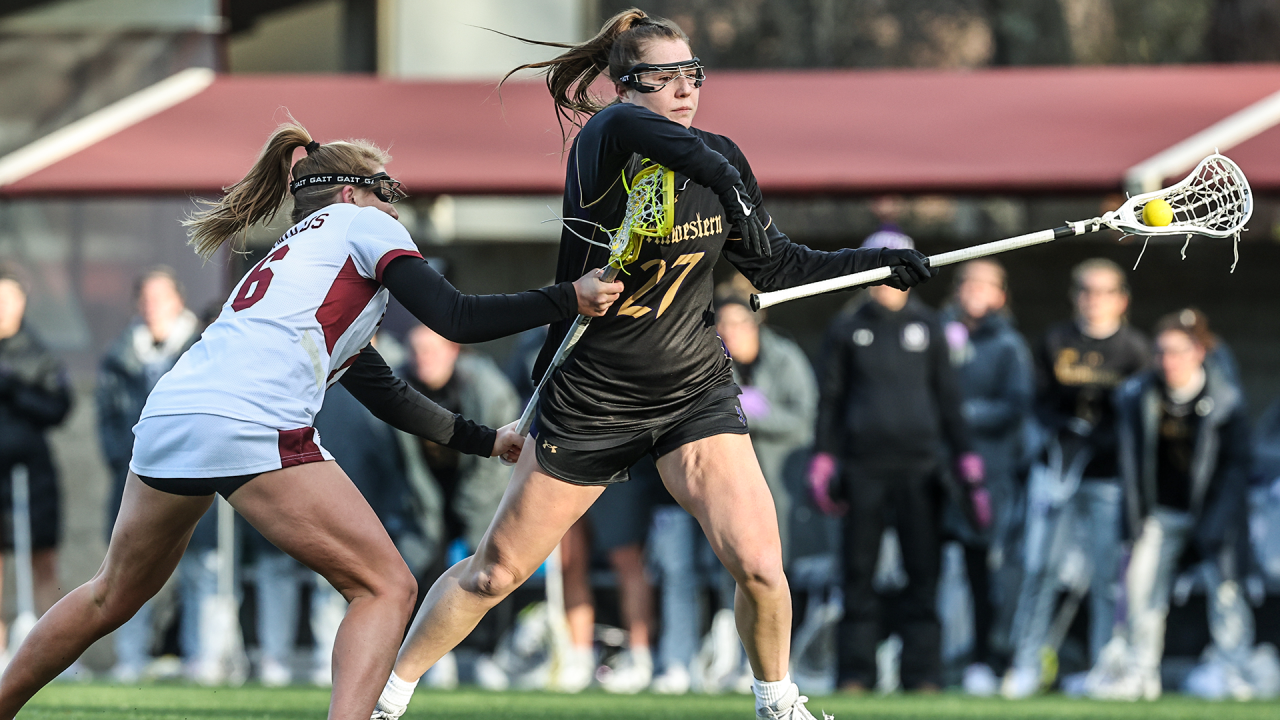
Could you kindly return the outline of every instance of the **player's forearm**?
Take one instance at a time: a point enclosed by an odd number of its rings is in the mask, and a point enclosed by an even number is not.
[[[404,432],[431,440],[464,453],[487,457],[492,454],[496,434],[495,430],[475,423],[436,404],[393,375],[378,353],[371,347],[366,347],[355,362],[342,377],[341,384],[377,418]]]
[[[577,312],[577,296],[572,283],[566,282],[545,288],[512,294],[468,295],[460,293],[421,258],[406,256],[392,261],[383,273],[383,284],[415,317],[444,337],[459,343],[484,342],[515,334],[574,316]]]
[[[598,147],[600,152],[609,155],[640,155],[688,177],[694,182],[709,188],[719,194],[726,191],[741,179],[739,172],[724,156],[708,147],[703,141],[681,125],[641,107],[623,103],[603,110],[593,129],[590,122],[584,132],[596,132],[600,134],[597,141],[588,134],[586,145]],[[604,183],[612,182],[612,178],[601,178]],[[585,145],[580,137],[579,149]]]

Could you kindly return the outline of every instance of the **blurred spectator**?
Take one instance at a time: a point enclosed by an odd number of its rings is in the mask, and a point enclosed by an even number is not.
[[[12,473],[15,466],[23,465],[28,469],[30,526],[33,553],[32,558],[36,611],[41,615],[60,598],[56,549],[60,540],[61,506],[57,475],[51,456],[45,433],[66,418],[71,408],[71,392],[66,370],[24,322],[27,295],[24,281],[16,269],[0,266],[0,551],[12,551],[14,547]],[[0,646],[7,644],[8,630],[0,621]]]
[[[564,570],[564,596],[574,653],[561,677],[562,686],[573,691],[584,688],[595,668],[593,650],[595,612],[590,580],[590,559],[593,552],[605,555],[616,575],[622,624],[627,634],[627,649],[595,673],[601,685],[608,692],[632,694],[648,688],[653,677],[653,661],[650,646],[650,633],[654,619],[653,587],[645,565],[644,548],[655,499],[666,494],[652,459],[646,458],[632,468],[630,481],[610,486],[566,535],[562,543]]]
[[[420,592],[425,592],[444,571],[473,552],[493,517],[509,482],[510,470],[497,459],[464,455],[426,439],[396,433],[405,463],[406,476],[413,497],[417,523],[424,533],[428,555],[425,563],[409,562],[419,582]],[[439,405],[476,422],[497,428],[518,418],[521,410],[516,392],[496,364],[485,355],[461,351],[460,346],[420,324],[408,332],[407,341],[410,359],[400,374],[408,383]],[[456,659],[452,652],[431,668],[424,681],[441,688],[456,684]]]
[[[944,311],[945,330],[959,378],[963,413],[976,452],[982,457],[992,508],[992,527],[989,535],[976,533],[962,522],[957,529],[964,545],[965,563],[973,599],[973,645],[970,665],[964,674],[964,688],[972,694],[991,695],[999,688],[993,666],[1002,672],[1008,657],[998,657],[994,647],[1007,648],[1020,575],[1015,543],[1022,527],[1017,476],[1023,426],[1030,413],[1034,390],[1034,370],[1029,349],[1014,325],[1007,307],[1007,275],[998,260],[974,260],[958,268],[953,301]]]
[[[1057,671],[1057,647],[1046,647],[1061,575],[1073,551],[1086,566],[1070,573],[1073,594],[1089,593],[1089,656],[1091,665],[1112,633],[1120,559],[1122,495],[1117,458],[1113,391],[1127,378],[1149,366],[1150,347],[1142,334],[1125,323],[1130,297],[1125,272],[1111,260],[1091,258],[1072,270],[1070,296],[1075,306],[1074,319],[1049,328],[1038,354],[1036,415],[1048,437],[1028,480],[1028,512],[1025,542],[1025,571],[1015,621],[1015,658],[1002,690],[1010,698],[1027,697],[1052,680]]]
[[[95,395],[100,443],[114,482],[108,502],[107,527],[111,529],[119,512],[133,446],[132,428],[138,421],[149,394],[158,381],[199,338],[199,318],[185,306],[182,287],[173,270],[160,266],[147,271],[134,283],[137,315],[102,358]],[[198,673],[202,603],[216,592],[216,512],[212,507],[198,524],[178,569],[180,607],[180,646],[190,674]],[[153,639],[153,598],[112,635],[117,660],[111,677],[118,682],[134,683],[148,666]]]
[[[716,328],[733,362],[734,379],[742,391],[739,399],[749,422],[751,440],[775,502],[783,545],[784,560],[789,559],[793,497],[783,475],[787,460],[794,454],[807,449],[812,442],[817,405],[817,382],[807,357],[797,344],[762,324],[762,315],[751,311],[746,297],[721,291],[716,304]]]
[[[837,316],[829,328],[825,347],[814,456],[808,471],[815,502],[829,514],[847,508],[844,526],[845,613],[837,642],[839,687],[854,692],[872,687],[876,681],[876,648],[882,638],[882,606],[872,583],[886,523],[897,528],[908,584],[894,605],[902,638],[901,681],[907,690],[932,690],[941,685],[939,625],[936,604],[940,557],[940,511],[949,458],[954,458],[966,498],[984,526],[990,522],[989,500],[982,484],[982,458],[971,450],[961,413],[961,397],[938,315],[903,292],[883,285],[868,289],[870,300],[854,311]],[[882,230],[869,237],[863,247],[912,247],[911,238],[893,230]]]
[[[1215,343],[1202,314],[1188,309],[1163,317],[1155,327],[1156,368],[1127,381],[1116,394],[1119,463],[1125,485],[1129,523],[1138,532],[1126,576],[1130,653],[1123,652],[1124,634],[1120,634],[1091,673],[1086,687],[1098,698],[1157,700],[1162,691],[1160,670],[1171,591],[1184,550],[1190,546],[1205,564],[1208,581],[1209,627],[1217,652],[1245,667],[1253,641],[1253,619],[1240,587],[1234,536],[1246,531],[1246,497],[1251,458],[1247,411],[1240,390],[1206,359]]]

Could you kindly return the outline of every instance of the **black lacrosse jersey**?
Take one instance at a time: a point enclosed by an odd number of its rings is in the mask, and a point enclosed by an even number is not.
[[[620,225],[626,202],[622,173],[635,174],[646,158],[676,172],[676,196],[673,231],[665,238],[645,239],[639,257],[619,275],[626,288],[605,316],[594,319],[564,364],[549,381],[541,396],[538,423],[566,434],[593,436],[632,434],[658,427],[680,417],[710,392],[732,392],[731,362],[715,330],[713,269],[722,252],[759,290],[770,291],[880,266],[880,249],[848,249],[827,253],[793,243],[774,226],[761,203],[761,194],[743,153],[729,138],[682,126],[639,106],[620,102],[597,113],[582,128],[569,152],[564,204],[566,223],[559,250],[557,280],[572,280],[608,262],[608,249],[585,242],[578,234],[607,245],[609,238],[600,228],[615,229]],[[727,221],[718,195],[742,180],[766,226],[773,257],[765,259],[743,256],[739,231]],[[554,323],[532,373],[535,383],[542,377],[572,321]]]

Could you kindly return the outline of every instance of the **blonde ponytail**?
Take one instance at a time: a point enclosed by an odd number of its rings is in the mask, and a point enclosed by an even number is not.
[[[377,168],[390,162],[390,154],[366,140],[339,141],[322,145],[314,144],[310,133],[294,120],[279,126],[268,139],[253,166],[245,177],[228,188],[223,197],[214,201],[199,199],[202,208],[189,215],[182,223],[188,230],[189,242],[202,257],[209,258],[228,240],[245,234],[252,225],[273,220],[288,196],[289,177],[324,173],[370,175]],[[332,203],[341,188],[333,186],[312,186],[299,190],[295,195],[292,219],[295,223],[315,210]],[[291,163],[294,152],[299,147],[308,147],[308,154],[295,165]]]

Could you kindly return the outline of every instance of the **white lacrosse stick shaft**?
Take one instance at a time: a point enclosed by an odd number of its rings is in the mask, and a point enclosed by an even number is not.
[[[17,616],[13,622],[10,633],[10,651],[14,653],[37,623],[34,594],[31,524],[29,510],[30,506],[29,473],[26,465],[15,465],[12,471],[12,524],[14,532],[14,551]]]
[[[1045,230],[928,257],[931,267],[939,267],[1043,243],[1089,231],[1083,227],[1089,223],[1077,223],[1050,230]],[[756,294],[751,297],[752,309],[759,310],[792,300],[838,290],[881,282],[889,278],[893,272],[888,266],[776,291]]]
[[[1238,237],[1252,213],[1253,197],[1247,180],[1237,164],[1217,153],[1203,159],[1185,179],[1167,188],[1131,197],[1118,209],[1087,221],[1071,222],[1062,226],[928,257],[931,266],[939,267],[1100,230],[1105,227],[1124,233],[1144,236],[1198,234],[1219,238]],[[881,282],[891,277],[890,267],[880,267],[875,269],[780,290],[752,295],[750,304],[755,311],[787,301],[838,290]],[[1142,220],[1142,208],[1153,199],[1169,199],[1174,212],[1173,221],[1165,226],[1148,226]]]
[[[526,435],[529,431],[542,389],[555,370],[561,366],[573,348],[585,332],[592,318],[585,315],[579,315],[569,329],[538,385],[535,389],[519,420],[515,431],[521,436]],[[613,282],[620,271],[617,267],[609,266],[605,270],[601,278],[603,282]]]

